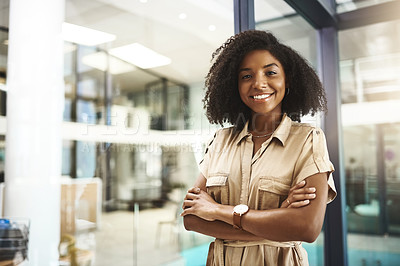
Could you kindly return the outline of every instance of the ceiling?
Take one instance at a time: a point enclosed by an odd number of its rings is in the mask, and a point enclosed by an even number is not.
[[[232,1],[217,1],[205,0],[201,1],[191,0],[150,0],[144,3],[138,0],[104,0],[90,1],[68,0],[66,4],[66,14],[65,21],[71,23],[106,32],[116,35],[116,40],[102,47],[108,49],[137,42],[173,60],[169,65],[153,68],[148,71],[161,77],[165,77],[176,82],[189,84],[203,81],[208,69],[212,52],[233,33],[233,12]],[[119,75],[114,79],[118,80],[119,86],[123,89],[132,84],[139,89],[144,87],[140,76],[146,77],[143,71],[138,70]],[[185,13],[188,17],[183,20],[178,17],[180,13]],[[215,25],[216,31],[208,30],[209,25]],[[147,75],[146,83],[152,77]]]

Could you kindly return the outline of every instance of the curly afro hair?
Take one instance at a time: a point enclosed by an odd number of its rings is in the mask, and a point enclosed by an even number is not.
[[[242,101],[239,94],[238,85],[238,72],[241,62],[247,53],[254,50],[267,50],[280,62],[284,69],[286,80],[290,91],[284,98],[282,104],[282,112],[286,113],[292,120],[300,122],[300,118],[307,114],[313,115],[319,111],[326,111],[326,99],[324,89],[316,73],[307,61],[293,49],[279,42],[275,36],[270,32],[255,30],[248,30],[231,37],[213,53],[212,58],[213,63],[205,79],[206,93],[203,101],[207,117],[211,123],[224,125],[223,123],[228,122],[233,125],[239,130],[243,128],[245,124],[251,117],[251,110]]]

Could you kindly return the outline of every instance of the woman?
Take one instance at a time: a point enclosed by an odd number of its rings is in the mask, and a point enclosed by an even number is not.
[[[328,155],[325,138],[321,129],[305,124],[298,123],[301,116],[326,110],[326,100],[323,88],[315,72],[297,52],[282,44],[270,33],[252,30],[237,34],[226,41],[213,55],[213,64],[206,78],[207,91],[204,100],[208,118],[213,123],[229,122],[234,126],[218,130],[207,147],[205,155],[200,164],[200,174],[193,188],[189,190],[185,198],[182,215],[186,229],[215,237],[216,239],[210,246],[207,265],[308,265],[307,253],[301,246],[301,241],[313,242],[320,233],[324,218],[326,204],[333,200],[336,194],[332,176],[334,169]]]

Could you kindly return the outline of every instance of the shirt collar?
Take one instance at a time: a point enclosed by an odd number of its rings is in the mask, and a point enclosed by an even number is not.
[[[249,121],[248,120],[245,124],[244,128],[241,131],[238,136],[236,143],[237,145],[245,138],[251,134],[248,131],[248,125]]]
[[[273,134],[272,133],[271,139],[273,138],[277,138],[282,144],[284,146],[287,139],[289,135],[292,123],[292,120],[288,117],[286,113],[285,113],[282,118],[281,122]],[[246,137],[250,135],[248,131],[248,125],[249,121],[247,121],[244,127],[239,134],[237,139],[236,144],[238,144]]]
[[[280,140],[283,146],[285,146],[286,141],[290,133],[291,126],[292,124],[292,120],[288,117],[286,113],[283,116],[280,124],[272,136]]]

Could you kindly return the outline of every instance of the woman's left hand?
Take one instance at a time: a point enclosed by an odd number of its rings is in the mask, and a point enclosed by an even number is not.
[[[214,212],[218,206],[218,203],[215,202],[208,193],[204,191],[199,188],[194,187],[194,188],[189,189],[187,193],[182,207],[184,209],[180,216],[185,216],[191,214],[199,217],[205,220],[210,221],[215,221]]]
[[[309,204],[311,200],[315,199],[316,195],[315,193],[316,191],[315,187],[312,187],[304,188],[306,182],[303,180],[290,189],[289,194],[285,201],[283,202],[282,203],[280,208],[298,208],[303,207]]]

